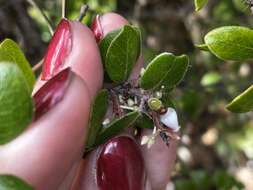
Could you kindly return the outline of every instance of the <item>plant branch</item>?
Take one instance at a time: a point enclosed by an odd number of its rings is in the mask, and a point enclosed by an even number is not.
[[[33,66],[32,71],[35,73],[37,71],[42,67],[43,63],[43,58],[40,62]]]
[[[43,11],[41,7],[33,0],[27,0],[28,3],[38,10],[44,19],[48,27],[50,34],[53,35],[54,31],[52,22],[50,20]]]
[[[89,6],[85,4],[81,6],[80,11],[79,18],[78,16],[77,21],[81,22],[86,15],[87,11],[89,10]]]
[[[62,0],[62,18],[65,18],[66,16],[66,0]]]

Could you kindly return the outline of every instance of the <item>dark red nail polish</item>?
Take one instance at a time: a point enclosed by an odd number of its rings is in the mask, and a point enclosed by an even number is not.
[[[100,190],[143,190],[145,182],[145,174],[144,163],[142,155],[139,148],[135,142],[130,137],[122,136],[121,137],[117,137],[110,140],[103,147],[99,157],[97,161],[97,180],[98,186]]]
[[[42,75],[41,79],[44,80],[48,80],[58,73],[59,71],[63,69],[64,62],[66,57],[68,56],[71,51],[72,45],[72,37],[70,23],[67,19],[62,19],[57,28],[51,40],[45,56],[44,61]]]
[[[103,37],[103,33],[101,24],[100,19],[100,15],[96,15],[95,19],[93,21],[91,26],[91,30],[92,30],[94,35],[97,42],[97,43],[100,42],[100,41]]]
[[[47,112],[59,102],[63,99],[66,90],[68,86],[70,77],[70,72],[71,74],[70,68],[67,68],[59,73],[48,81],[46,84],[43,85],[33,97],[35,105],[35,121]]]

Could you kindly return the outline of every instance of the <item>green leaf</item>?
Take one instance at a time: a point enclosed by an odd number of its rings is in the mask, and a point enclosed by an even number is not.
[[[23,72],[29,86],[30,92],[32,92],[35,81],[35,76],[30,65],[25,57],[23,53],[17,44],[13,41],[9,39],[5,39],[0,45],[0,61],[13,63],[17,65],[21,70]]]
[[[235,26],[224,26],[226,27],[221,27],[214,30],[208,33],[205,37],[205,42],[211,52],[221,59],[226,60],[242,61],[253,58],[253,31],[250,29],[245,27]]]
[[[141,87],[147,90],[150,89],[157,90],[162,86],[166,87],[164,88],[166,89],[170,89],[176,86],[183,78],[188,68],[189,64],[189,58],[185,55],[180,56],[176,56],[170,53],[162,53],[153,59],[146,69],[141,79],[140,83]]]
[[[216,72],[210,72],[206,74],[202,77],[201,81],[201,85],[204,86],[209,86],[214,85],[220,82],[222,78],[220,74]]]
[[[33,190],[33,189],[29,184],[18,178],[14,176],[10,175],[0,175],[0,189],[3,190]]]
[[[131,112],[125,115],[120,118],[113,121],[104,129],[101,132],[97,139],[96,144],[97,145],[103,144],[104,143],[109,139],[114,136],[120,133],[122,130],[131,126],[136,122],[139,117],[141,117],[141,113],[140,113],[136,111],[135,112]]]
[[[123,82],[127,80],[139,56],[140,52],[140,32],[134,27],[129,25],[125,25],[122,29],[114,31],[108,34],[100,43],[100,49],[103,62],[106,71],[112,81],[119,83]]]
[[[194,1],[195,3],[195,10],[198,11],[202,9],[208,2],[208,0],[196,0]]]
[[[175,104],[171,98],[170,94],[166,93],[162,96],[162,99],[161,99],[164,106],[165,107],[171,107],[175,109],[176,108]]]
[[[228,104],[226,108],[232,112],[239,113],[243,113],[248,112],[253,110],[253,85],[250,87],[245,91],[234,99],[232,102]]]
[[[115,30],[114,30],[109,33],[103,38],[99,44],[99,47],[101,52],[102,62],[105,64],[107,52],[109,47],[111,44],[114,38],[120,33],[122,29],[117,29]]]
[[[153,129],[154,127],[153,120],[152,122],[151,118],[149,118],[146,114],[142,114],[136,122],[136,126],[140,128],[144,128]]]
[[[107,90],[101,90],[96,96],[93,103],[92,110],[90,116],[89,129],[89,133],[87,143],[86,145],[87,149],[91,148],[94,144],[98,135],[102,128],[102,123],[105,115],[107,111],[108,103],[108,97],[109,95]]]
[[[28,85],[23,73],[16,64],[10,63],[0,62],[0,144],[3,144],[9,142],[23,132],[24,130],[32,120],[33,116],[33,103]]]

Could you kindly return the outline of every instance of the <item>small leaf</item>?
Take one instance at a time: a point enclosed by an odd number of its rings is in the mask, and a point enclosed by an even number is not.
[[[124,129],[129,127],[133,125],[141,115],[141,113],[137,112],[131,112],[127,114],[120,118],[113,121],[104,129],[101,132],[97,139],[96,144],[97,145],[99,145],[105,143],[107,140],[121,132]]]
[[[208,2],[208,0],[196,0],[194,1],[195,3],[195,10],[198,11],[202,9]]]
[[[140,52],[140,34],[135,27],[129,25],[125,25],[120,31],[117,30],[110,33],[101,41],[100,45],[100,49],[104,66],[107,73],[112,81],[119,83],[123,82],[127,80],[139,56]]]
[[[32,120],[33,114],[33,103],[28,85],[23,73],[16,64],[10,63],[0,62],[0,144],[3,144],[9,142],[23,132],[24,130]]]
[[[198,44],[194,46],[201,50],[205,51],[209,51],[209,49],[207,45],[205,44]]]
[[[204,86],[209,86],[214,85],[220,82],[222,78],[220,74],[216,72],[210,72],[206,74],[202,77],[201,81],[201,85]]]
[[[99,44],[99,46],[101,53],[102,60],[104,64],[105,64],[107,52],[109,47],[111,44],[114,38],[118,36],[122,29],[117,29],[115,30],[114,30],[109,33],[103,38]]]
[[[151,118],[149,118],[146,114],[142,114],[136,122],[136,126],[140,128],[144,128],[153,129],[154,127],[153,120],[152,122]]]
[[[147,90],[149,89],[158,90],[161,86],[165,86],[166,89],[170,89],[176,86],[183,78],[188,68],[189,62],[188,56],[184,55],[180,56],[176,56],[170,53],[162,53],[153,59],[146,69],[141,79],[140,83],[141,87]]]
[[[18,66],[24,74],[25,77],[29,85],[30,92],[32,92],[35,81],[35,76],[32,70],[30,65],[25,57],[23,53],[17,44],[13,41],[9,39],[5,39],[0,45],[0,61],[8,62],[13,63],[18,65]]]
[[[107,90],[101,90],[96,96],[93,103],[90,119],[89,126],[89,133],[87,143],[86,145],[87,149],[91,148],[94,144],[96,140],[97,136],[102,128],[102,123],[104,119],[104,117],[107,111],[108,103],[108,95],[109,95]]]
[[[248,88],[248,89],[238,96],[230,103],[228,104],[226,108],[231,111],[237,113],[243,113],[248,112],[253,110],[253,84],[252,86]]]
[[[33,190],[33,189],[29,184],[18,178],[14,176],[10,175],[0,175],[0,189],[3,190]]]
[[[208,33],[205,37],[205,42],[211,52],[221,59],[226,60],[242,61],[253,58],[253,31],[250,29],[245,27],[235,26],[224,26],[226,27],[221,27],[214,30]]]

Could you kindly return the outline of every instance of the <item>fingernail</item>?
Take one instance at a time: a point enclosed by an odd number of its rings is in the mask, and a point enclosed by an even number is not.
[[[40,88],[37,92],[33,97],[35,105],[35,120],[36,120],[46,113],[51,109],[58,103],[63,99],[65,93],[69,83],[71,71],[70,68],[67,68],[62,71],[52,78]]]
[[[58,73],[62,68],[63,70],[64,61],[71,51],[72,45],[72,37],[70,23],[67,19],[62,19],[58,26],[57,27],[55,32],[51,40],[45,56],[44,61],[42,75],[41,79],[44,80],[48,80]]]
[[[96,16],[93,21],[91,26],[91,30],[92,30],[94,35],[97,42],[97,43],[100,42],[100,41],[103,37],[103,33],[101,23],[100,17],[101,19],[100,15],[96,15]]]
[[[129,137],[121,136],[122,137],[117,137],[110,140],[104,145],[97,161],[97,183],[100,190],[140,190],[144,189],[145,175],[144,163],[142,155],[139,148],[135,142]]]

